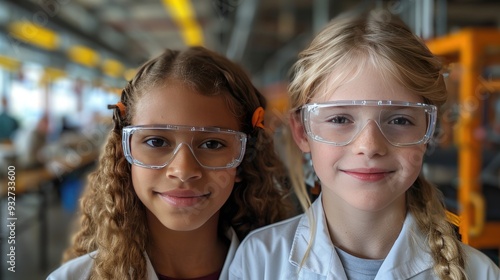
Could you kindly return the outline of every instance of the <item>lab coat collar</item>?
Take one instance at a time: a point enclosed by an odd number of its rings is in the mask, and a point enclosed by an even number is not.
[[[290,263],[299,268],[302,262],[301,271],[306,271],[324,276],[328,279],[347,279],[342,264],[333,244],[330,237],[323,209],[321,194],[311,206],[306,213],[301,219],[297,228],[290,253],[289,258]],[[375,279],[386,279],[389,277],[395,279],[407,279],[425,270],[431,269],[433,264],[432,257],[429,252],[426,237],[417,229],[417,225],[411,213],[407,213],[402,229],[392,248],[383,263]],[[310,231],[309,216],[313,216],[317,226],[316,231],[311,249],[307,258],[303,262],[303,258],[308,246],[310,239]]]
[[[401,231],[389,253],[379,270],[376,280],[382,279],[386,279],[391,276],[395,279],[407,279],[427,270],[432,269],[434,262],[428,245],[428,241],[424,234],[417,228],[417,224],[413,215],[408,211]]]

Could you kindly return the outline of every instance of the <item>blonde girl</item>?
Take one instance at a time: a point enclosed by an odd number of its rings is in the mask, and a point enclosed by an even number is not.
[[[291,132],[297,145],[303,153],[310,153],[314,170],[320,181],[322,192],[305,214],[255,231],[243,241],[230,268],[230,279],[489,279],[500,279],[500,270],[490,259],[475,249],[461,243],[447,219],[439,191],[422,176],[421,171],[424,153],[434,131],[438,109],[446,100],[446,91],[442,75],[440,62],[416,36],[395,16],[385,11],[376,10],[358,17],[344,16],[332,20],[314,39],[308,48],[301,52],[293,70],[293,77],[289,88],[292,110],[290,121]],[[304,186],[299,176],[295,181]]]
[[[287,197],[289,188],[285,169],[274,152],[272,138],[266,131],[263,122],[265,100],[241,68],[222,56],[201,47],[194,47],[181,51],[169,50],[144,64],[124,89],[119,103],[110,107],[114,109],[114,127],[110,133],[97,169],[89,178],[89,183],[80,203],[81,225],[64,257],[65,264],[50,275],[48,279],[227,279],[227,270],[240,239],[244,238],[251,230],[280,220],[291,214]]]

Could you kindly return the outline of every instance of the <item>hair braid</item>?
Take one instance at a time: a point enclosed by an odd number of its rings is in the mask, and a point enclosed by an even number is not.
[[[416,182],[408,191],[407,195],[408,203],[408,207],[416,219],[418,226],[428,237],[428,241],[434,261],[434,270],[436,274],[440,279],[461,280],[466,279],[464,253],[459,241],[456,237],[454,230],[450,223],[445,218],[445,209],[441,199],[442,195],[438,190],[420,175]]]

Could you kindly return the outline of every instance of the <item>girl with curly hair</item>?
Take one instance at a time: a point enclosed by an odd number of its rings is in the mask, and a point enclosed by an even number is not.
[[[461,243],[449,221],[438,189],[424,178],[421,172],[424,154],[435,129],[438,108],[446,101],[447,95],[440,62],[417,36],[395,16],[383,10],[375,10],[357,17],[343,16],[335,19],[318,34],[307,49],[301,52],[295,66],[289,90],[292,109],[290,119],[291,132],[297,145],[303,153],[310,153],[314,170],[320,182],[322,193],[303,215],[254,231],[241,244],[230,268],[230,279],[346,279],[500,279],[500,269],[485,255],[473,248]],[[303,186],[302,178],[293,180]]]
[[[89,183],[80,203],[81,226],[64,258],[65,263],[47,278],[54,279],[227,279],[228,267],[240,240],[252,230],[289,217],[293,210],[288,198],[289,188],[286,170],[273,149],[273,139],[263,126],[265,100],[241,68],[221,55],[201,47],[192,47],[182,51],[166,50],[163,54],[145,63],[123,90],[120,102],[114,106],[114,128],[110,133],[97,169],[89,178]]]

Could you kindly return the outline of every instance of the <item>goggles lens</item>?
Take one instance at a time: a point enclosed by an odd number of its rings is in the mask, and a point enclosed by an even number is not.
[[[186,146],[200,165],[205,168],[212,169],[224,169],[237,167],[242,161],[245,151],[247,137],[244,133],[220,128],[165,125],[166,126],[130,126],[123,128],[122,136],[124,155],[131,164],[153,169],[158,169],[163,168],[170,163],[182,147]]]
[[[301,109],[302,119],[307,133],[313,140],[338,146],[342,146],[350,144],[371,120],[375,122],[383,135],[393,146],[407,146],[427,143],[431,138],[434,131],[437,115],[437,108],[433,105],[395,101],[375,101],[358,100],[354,101],[338,101],[334,102],[306,104]]]

